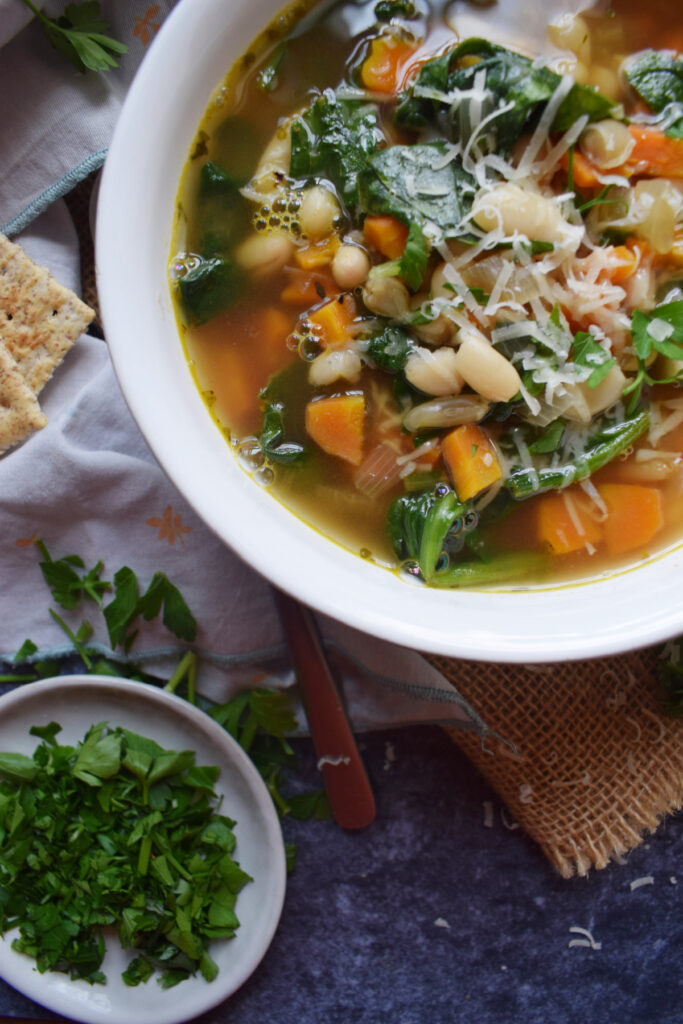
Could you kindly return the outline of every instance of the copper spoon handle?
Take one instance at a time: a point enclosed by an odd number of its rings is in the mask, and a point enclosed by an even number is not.
[[[333,815],[338,824],[347,829],[360,829],[370,824],[375,819],[375,801],[363,763],[322,647],[311,613],[296,601],[273,587],[274,598],[297,677],[313,741]]]

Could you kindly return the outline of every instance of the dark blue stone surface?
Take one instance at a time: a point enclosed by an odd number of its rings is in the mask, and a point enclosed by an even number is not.
[[[365,735],[361,741],[379,806],[376,823],[362,833],[343,832],[330,821],[285,822],[285,838],[298,844],[298,862],[289,880],[283,916],[271,948],[253,976],[228,1002],[198,1019],[203,1024],[527,1024],[681,1024],[683,1020],[682,950],[683,944],[683,815],[671,818],[625,861],[582,879],[562,880],[523,831],[504,827],[497,798],[459,750],[437,727],[422,726]],[[0,991],[0,1011],[15,1016],[53,1018],[5,986]],[[309,741],[295,742],[300,758],[294,786],[306,788],[320,783]],[[588,929],[602,948],[569,947],[572,925]],[[493,827],[485,827],[484,800],[494,803]],[[631,891],[630,882],[650,874],[655,882]]]

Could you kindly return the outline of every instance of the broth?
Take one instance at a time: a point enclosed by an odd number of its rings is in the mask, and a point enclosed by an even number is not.
[[[646,8],[627,0],[581,12],[581,4],[524,2],[469,3],[373,2],[302,4],[288,9],[229,73],[199,128],[180,189],[171,276],[187,358],[207,404],[244,466],[296,515],[357,553],[440,586],[572,579],[627,565],[679,540],[683,518],[683,395],[674,381],[683,364],[683,156],[675,130],[682,96],[671,95],[657,112],[623,75],[625,58],[643,51],[679,50],[683,28],[659,0]],[[519,75],[556,73],[543,101],[532,109],[528,85],[505,93],[517,52],[544,60],[520,66]],[[448,87],[428,70],[459,42],[479,34],[506,50],[472,45],[449,70]],[[351,127],[353,146],[328,155],[339,133],[366,103],[366,128]],[[442,179],[452,168],[459,211],[454,215]],[[528,103],[516,136],[503,117]],[[532,202],[532,227],[521,230],[518,210]],[[574,106],[559,125],[572,74]],[[622,159],[610,160],[604,146],[623,146]],[[535,36],[522,38],[515,27],[533,23]],[[543,130],[543,113],[555,102],[555,118]],[[653,139],[667,154],[646,159]],[[453,223],[436,223],[435,210]]]

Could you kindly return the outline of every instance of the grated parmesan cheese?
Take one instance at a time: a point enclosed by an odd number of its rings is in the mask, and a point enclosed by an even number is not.
[[[632,892],[644,886],[654,885],[654,877],[651,875],[646,875],[638,878],[630,882],[629,885],[630,891]]]

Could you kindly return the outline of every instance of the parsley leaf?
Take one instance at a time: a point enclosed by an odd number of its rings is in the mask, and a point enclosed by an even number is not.
[[[610,356],[589,332],[578,332],[574,338],[573,349],[573,360],[577,365],[594,368],[587,380],[588,386],[592,388],[597,387],[617,362],[615,358]]]
[[[413,291],[419,291],[427,266],[431,249],[419,224],[411,221],[405,248],[399,262],[400,273]]]
[[[39,20],[48,39],[53,47],[64,56],[82,73],[89,71],[105,71],[119,66],[115,58],[128,52],[128,46],[105,34],[109,26],[100,17],[99,3],[95,0],[84,0],[84,2],[68,4],[63,15],[57,19],[50,18],[37,9],[31,0],[22,0]]]
[[[51,590],[54,600],[66,610],[74,608],[82,598],[88,598],[101,607],[102,603],[102,594],[111,589],[111,583],[99,579],[104,564],[100,561],[82,577],[76,572],[77,568],[86,568],[83,561],[78,555],[69,555],[56,560],[52,559],[43,541],[39,539],[34,541],[44,560],[39,564],[44,578]]]
[[[147,591],[140,599],[138,603],[138,610],[146,621],[150,621],[163,609],[162,618],[163,624],[178,637],[192,643],[196,635],[196,622],[180,592],[162,572],[156,572]]]
[[[19,929],[11,947],[34,958],[38,971],[57,970],[96,984],[107,981],[100,969],[105,951],[102,928],[114,925],[123,946],[137,954],[123,974],[126,985],[145,983],[157,969],[163,987],[169,987],[199,972],[210,982],[218,971],[207,949],[212,940],[233,937],[240,923],[235,911],[238,894],[252,879],[233,857],[236,844],[234,821],[218,813],[218,799],[213,789],[219,769],[194,765],[194,753],[165,750],[154,742],[103,722],[93,726],[76,747],[56,743],[57,723],[31,729],[43,739],[32,756],[0,752],[0,932]]]

